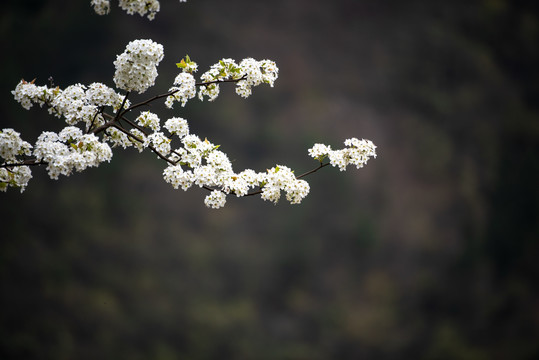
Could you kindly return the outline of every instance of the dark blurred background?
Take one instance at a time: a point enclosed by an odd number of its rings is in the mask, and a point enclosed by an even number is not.
[[[235,169],[251,168],[260,171],[280,163],[302,172],[317,166],[306,152],[317,141],[339,148],[346,137],[370,138],[378,147],[378,156],[362,170],[326,168],[308,178],[312,192],[301,205],[263,203],[259,198],[231,199],[222,211],[204,208],[205,191],[176,191],[161,178],[164,163],[151,154],[117,150],[111,163],[55,181],[48,179],[44,168],[33,168],[34,177],[24,194],[12,189],[0,195],[0,305],[0,359],[539,359],[539,210],[539,2],[514,0],[446,1],[190,0],[186,3],[164,0],[154,21],[124,13],[114,2],[110,16],[97,16],[87,0],[5,1],[1,14],[0,127],[13,127],[32,143],[43,130],[59,130],[65,125],[38,107],[25,112],[10,95],[21,78],[47,84],[49,75],[62,88],[74,83],[103,82],[113,87],[114,61],[130,40],[149,38],[165,46],[156,86],[139,98],[167,91],[178,71],[175,64],[186,54],[199,63],[199,75],[222,57],[274,59],[281,71],[274,88],[259,86],[247,101],[235,95],[233,86],[223,86],[221,96],[213,103],[194,101],[170,111],[157,103],[151,108],[165,119],[177,115],[188,119],[193,132],[218,144],[234,161]]]

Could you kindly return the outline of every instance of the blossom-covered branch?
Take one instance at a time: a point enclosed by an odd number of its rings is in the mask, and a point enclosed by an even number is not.
[[[137,40],[130,42],[114,63],[116,70],[113,80],[121,93],[101,83],[71,85],[62,90],[58,87],[39,86],[34,83],[21,80],[13,92],[15,99],[27,110],[35,104],[47,107],[50,114],[63,119],[68,125],[58,133],[46,131],[41,134],[34,145],[22,140],[19,133],[12,129],[0,130],[0,157],[4,159],[0,164],[0,190],[6,191],[8,187],[18,187],[23,191],[31,178],[30,165],[45,165],[49,175],[53,180],[111,160],[114,148],[134,147],[140,152],[149,149],[168,164],[163,172],[164,180],[177,189],[187,190],[194,185],[210,191],[204,201],[208,207],[219,208],[224,206],[228,195],[243,196],[260,195],[262,199],[277,203],[283,191],[290,204],[300,203],[310,191],[309,185],[303,178],[328,165],[337,166],[342,172],[349,164],[360,168],[376,155],[374,144],[368,140],[346,139],[344,148],[335,150],[325,144],[315,144],[307,153],[319,162],[317,167],[298,176],[287,166],[277,165],[263,172],[246,169],[238,172],[234,170],[228,157],[219,146],[190,132],[187,120],[180,117],[171,117],[162,123],[158,115],[148,111],[142,111],[130,118],[136,109],[163,98],[170,109],[177,101],[183,106],[198,94],[199,99],[213,101],[219,95],[221,83],[235,83],[237,94],[245,98],[251,95],[254,87],[263,84],[273,85],[278,76],[278,68],[272,60],[245,59],[238,63],[231,59],[222,59],[202,75],[199,83],[193,75],[199,66],[187,56],[177,64],[181,70],[167,93],[154,96],[132,106],[128,98],[132,92],[143,93],[156,82],[158,64],[164,57],[163,46],[150,40]]]

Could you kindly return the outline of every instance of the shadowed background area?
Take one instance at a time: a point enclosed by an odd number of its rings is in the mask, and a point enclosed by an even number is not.
[[[24,194],[12,189],[0,195],[0,358],[7,359],[535,359],[539,357],[539,227],[539,16],[537,1],[488,0],[468,2],[430,1],[306,1],[189,0],[186,4],[164,0],[154,22],[121,11],[114,0],[110,16],[96,16],[87,1],[29,0],[4,3],[1,18],[0,127],[12,127],[32,144],[43,130],[59,130],[65,125],[37,106],[26,112],[10,95],[21,78],[47,84],[49,75],[62,88],[75,83],[102,82],[113,87],[114,60],[133,39],[151,39],[165,46],[156,85],[136,100],[167,91],[178,71],[174,64],[187,54],[199,64],[199,75],[223,57],[275,60],[281,71],[274,88],[260,85],[246,101],[235,94],[233,86],[222,86],[220,96],[213,104],[192,99],[185,108],[166,109],[161,103],[151,107],[163,120],[176,115],[189,119],[191,131],[216,143],[234,160],[234,169],[252,168],[258,171],[283,163],[301,173],[317,166],[306,152],[316,141],[339,148],[346,137],[370,138],[378,147],[378,157],[361,170],[325,168],[307,178],[312,192],[301,205],[263,203],[259,198],[229,199],[226,208],[217,211],[203,207],[204,190],[176,191],[161,178],[165,164],[153,155],[118,149],[110,163],[56,181],[48,179],[44,168],[33,168],[33,178]]]

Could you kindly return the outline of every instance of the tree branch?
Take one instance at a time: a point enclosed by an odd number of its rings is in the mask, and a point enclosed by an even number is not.
[[[178,162],[172,160],[161,153],[154,147],[152,145],[148,145],[148,148],[152,150],[158,157],[167,162],[173,165],[177,165]],[[125,134],[129,137],[141,143],[144,143],[144,141],[138,137],[132,134],[126,130],[122,127],[116,124],[111,125],[116,128]],[[214,189],[205,185],[201,187],[209,191],[212,191],[216,189]],[[172,152],[179,155],[177,152],[173,151]]]
[[[146,129],[143,128],[145,127],[140,126],[128,119],[124,116],[122,116],[120,120],[123,120],[127,122],[128,124],[142,132],[143,134],[147,136]]]
[[[160,158],[173,165],[177,164],[178,163],[170,159],[161,153],[154,147],[150,144],[147,147],[151,150]],[[128,131],[126,130],[122,127],[117,124],[113,124],[112,127],[114,127],[119,130],[125,134],[129,137],[141,143],[145,143],[143,142],[145,141],[136,136],[132,134]]]

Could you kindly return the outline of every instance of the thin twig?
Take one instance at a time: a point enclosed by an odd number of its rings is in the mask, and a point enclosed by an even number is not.
[[[313,173],[330,164],[331,163],[323,163],[321,162],[319,166],[316,168],[306,172],[296,177],[296,179],[300,179]]]
[[[245,75],[238,79],[233,79],[215,80],[206,82],[196,83],[195,86],[205,86],[216,83],[221,83],[234,82],[238,82],[245,79],[246,77],[246,75]]]
[[[47,162],[43,161],[39,161],[36,159],[26,159],[28,160],[23,160],[23,162],[19,163],[9,163],[0,165],[0,168],[5,168],[21,166],[30,166],[43,165],[48,164]]]
[[[139,107],[147,105],[152,102],[161,98],[162,98],[174,95],[175,93],[179,91],[180,90],[174,90],[166,93],[157,95],[151,98],[136,104],[132,105],[124,110],[123,113],[125,113]],[[196,83],[195,86],[206,86],[211,84],[220,83],[238,82],[245,79],[245,76],[241,77],[243,78],[237,79],[233,79],[217,80],[206,82]]]
[[[311,174],[316,172],[322,168],[330,164],[331,163],[323,163],[321,162],[319,166],[298,176],[297,175],[296,179],[300,179]],[[244,196],[251,196],[263,193],[261,188],[260,190],[254,191],[247,194]]]
[[[125,96],[121,105],[116,114],[115,119],[117,119],[120,117],[129,110],[127,109],[122,110],[124,107],[128,97],[130,93],[129,91],[128,91]]]
[[[101,132],[114,125],[115,123],[115,118],[113,118],[113,119],[98,127],[91,131],[92,134],[97,134]],[[111,117],[110,114],[109,117]],[[107,113],[106,115],[108,115]]]
[[[126,121],[128,124],[142,132],[143,134],[147,136],[146,129],[145,129],[141,126],[140,126],[128,119],[124,116],[122,116],[121,119],[122,120]]]
[[[91,130],[94,125],[96,119],[99,113],[102,113],[104,109],[104,106],[101,106],[99,110],[97,111],[96,112],[89,127],[86,132],[86,134],[89,134]]]

